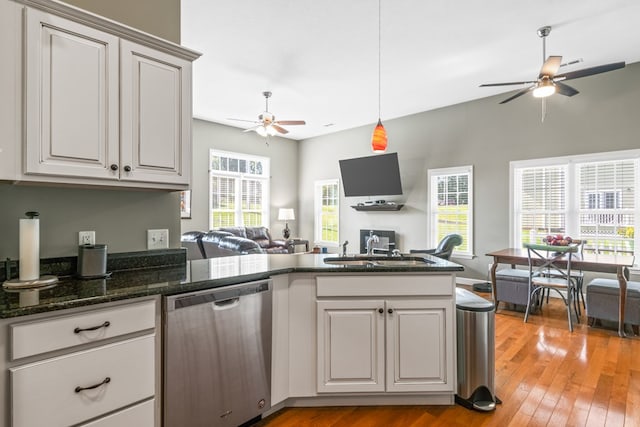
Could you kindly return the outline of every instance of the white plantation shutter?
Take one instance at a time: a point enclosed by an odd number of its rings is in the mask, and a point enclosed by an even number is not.
[[[258,226],[262,225],[262,213],[264,206],[263,202],[262,189],[263,183],[261,180],[249,179],[242,179],[242,207],[243,225],[248,226]]]
[[[314,205],[315,210],[314,221],[314,242],[318,244],[324,244],[333,246],[337,246],[339,242],[339,184],[337,179],[318,181],[315,182]]]
[[[473,256],[473,234],[472,230],[473,220],[473,166],[460,167],[429,170],[429,185],[430,203],[429,207],[430,215],[430,246],[435,247],[446,234],[456,233],[462,236],[463,241],[461,245],[455,248],[456,256]]]
[[[267,158],[210,150],[210,228],[229,226],[269,226],[269,196],[268,192],[269,184],[269,159]]]
[[[550,234],[566,234],[567,200],[567,169],[566,165],[556,166],[534,167],[517,169],[515,180],[515,204],[514,208],[516,229],[519,234],[517,238],[519,248],[525,243],[541,243],[543,238]]]
[[[634,239],[636,204],[637,160],[621,160],[617,161],[582,163],[576,165],[577,182],[579,201],[579,237],[587,240],[586,248],[600,253],[614,253],[633,254],[634,248]]]
[[[512,216],[513,246],[519,247],[528,242],[540,243],[547,234],[563,234],[586,241],[584,251],[606,254],[634,255],[640,238],[635,232],[635,226],[640,216],[640,205],[638,197],[640,150],[625,151],[511,162],[512,196],[513,205]]]
[[[211,220],[211,228],[220,227],[233,226],[235,222],[235,179],[222,176],[211,176],[211,209],[212,213]]]

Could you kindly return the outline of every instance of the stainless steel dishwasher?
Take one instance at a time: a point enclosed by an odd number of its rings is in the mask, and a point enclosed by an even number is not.
[[[272,287],[270,279],[252,282],[209,290],[164,297],[164,340],[163,407],[164,427],[196,427],[237,426],[255,418],[270,407],[271,361],[271,326]]]

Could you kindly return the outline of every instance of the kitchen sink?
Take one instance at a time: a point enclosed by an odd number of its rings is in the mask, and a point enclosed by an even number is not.
[[[419,257],[379,257],[381,256],[365,257],[357,256],[355,257],[333,257],[324,259],[324,263],[333,265],[352,266],[375,267],[396,267],[419,266],[424,266],[434,264],[434,262],[425,258]]]

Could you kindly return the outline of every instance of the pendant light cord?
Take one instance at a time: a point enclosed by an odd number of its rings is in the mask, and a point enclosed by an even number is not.
[[[378,0],[379,5],[378,16],[378,74],[378,99],[379,121],[381,117],[381,0]]]

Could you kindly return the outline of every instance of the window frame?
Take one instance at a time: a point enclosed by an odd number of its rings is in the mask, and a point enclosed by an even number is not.
[[[438,203],[437,178],[451,176],[467,175],[468,179],[467,212],[467,234],[460,233],[466,243],[467,251],[462,251],[456,247],[451,256],[466,259],[472,259],[475,257],[474,250],[474,231],[473,227],[474,221],[474,192],[473,165],[466,165],[455,167],[428,169],[428,201],[427,205],[428,221],[427,239],[431,247],[435,248],[439,244],[437,225],[437,209]]]
[[[263,156],[259,156],[242,153],[219,150],[211,148],[209,149],[208,166],[209,191],[208,196],[209,205],[208,214],[208,221],[209,229],[217,228],[213,223],[213,193],[212,182],[214,177],[231,178],[235,179],[234,192],[235,196],[234,217],[234,226],[244,226],[242,187],[243,181],[256,180],[262,182],[262,208],[260,213],[262,220],[260,226],[269,227],[270,223],[270,158]],[[212,160],[214,156],[231,158],[248,162],[253,161],[258,161],[262,163],[263,167],[260,175],[245,173],[241,172],[213,170],[211,166]]]
[[[331,247],[338,247],[340,244],[340,183],[338,178],[332,179],[318,180],[314,181],[314,243],[320,245]],[[337,239],[335,242],[331,241],[322,240],[322,193],[323,186],[332,185],[336,187],[335,191],[337,226]]]
[[[584,212],[580,204],[580,198],[581,192],[579,186],[578,165],[593,163],[602,163],[634,160],[636,174],[634,182],[635,187],[634,206],[631,210],[634,216],[634,231],[640,224],[640,149],[627,150],[556,157],[515,161],[510,162],[509,181],[509,240],[511,247],[521,247],[522,238],[518,218],[518,209],[516,205],[518,197],[515,193],[518,170],[546,166],[562,166],[566,167],[565,212],[566,216],[565,229],[565,234],[572,236],[580,236],[580,214]],[[640,254],[640,234],[635,233],[633,238],[634,248],[634,255]],[[604,190],[600,189],[593,194],[609,193],[616,192],[618,189]],[[617,195],[614,199],[614,203],[619,203]],[[595,212],[604,208],[595,208]],[[636,267],[638,264],[638,257],[636,256]]]

